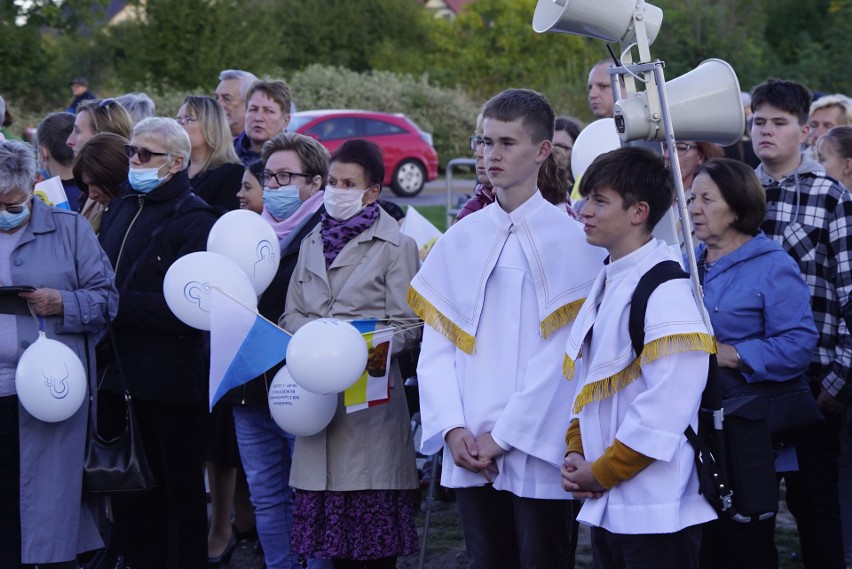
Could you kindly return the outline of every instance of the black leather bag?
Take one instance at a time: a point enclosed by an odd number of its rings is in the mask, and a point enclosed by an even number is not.
[[[727,372],[718,366],[715,354],[710,354],[709,359],[707,383],[703,392],[698,419],[698,432],[690,426],[683,432],[694,450],[700,492],[720,517],[744,523],[766,519],[776,514],[778,507],[778,487],[774,464],[774,454],[769,418],[771,412],[768,398],[764,395],[743,395],[722,400],[721,377]],[[650,269],[640,280],[632,297],[629,320],[631,342],[637,357],[642,353],[644,345],[644,320],[649,297],[658,285],[669,280],[689,277],[675,261],[664,261]]]
[[[786,381],[768,381],[748,383],[739,371],[728,368],[719,368],[720,389],[724,404],[726,399],[750,396],[766,398],[769,408],[769,427],[772,435],[781,435],[801,427],[825,421],[817,405],[810,388],[804,376],[800,376]]]
[[[145,454],[132,403],[132,399],[125,382],[123,370],[116,347],[115,335],[110,324],[108,331],[114,357],[123,386],[126,409],[126,425],[123,433],[112,439],[104,439],[98,433],[90,406],[89,428],[87,437],[83,481],[84,492],[94,494],[103,494],[107,495],[150,490],[155,487],[156,483]]]
[[[86,445],[85,465],[83,481],[84,492],[101,494],[112,494],[150,490],[155,487],[154,476],[147,462],[139,433],[131,398],[129,393],[125,392],[126,414],[126,426],[123,433],[111,440],[106,440],[99,435],[91,422]]]

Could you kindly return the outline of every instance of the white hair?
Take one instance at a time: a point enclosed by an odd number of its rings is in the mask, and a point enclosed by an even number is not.
[[[17,141],[0,141],[0,195],[6,195],[11,192],[18,191],[29,194],[35,177],[36,167],[34,148],[28,143]]]
[[[247,71],[234,69],[230,69],[224,70],[219,74],[219,81],[234,80],[240,80],[240,94],[243,99],[245,99],[250,87],[258,78],[253,74]]]
[[[188,167],[191,148],[191,142],[185,129],[174,119],[166,117],[148,117],[137,123],[133,130],[133,137],[139,136],[143,137],[154,138],[161,141],[167,153],[172,156],[180,156],[184,157],[182,169]]]
[[[815,111],[828,108],[835,106],[843,110],[842,116],[845,121],[844,125],[852,124],[852,99],[842,94],[831,94],[822,96],[811,104],[809,111],[809,116],[813,115]]]

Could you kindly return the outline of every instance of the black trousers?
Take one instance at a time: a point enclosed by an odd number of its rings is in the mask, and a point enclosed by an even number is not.
[[[616,534],[599,527],[591,527],[591,538],[593,554],[593,568],[598,569],[697,569],[699,565],[698,556],[702,529],[700,525],[685,528],[675,533],[661,534]]]
[[[205,569],[207,565],[207,517],[203,470],[203,423],[206,410],[203,404],[182,404],[134,400],[134,407],[146,455],[158,486],[149,492],[114,496],[112,502],[114,524],[112,536],[118,553],[126,555],[132,561],[134,569]],[[124,399],[116,394],[102,393],[99,404],[100,430],[113,434],[124,428]]]
[[[572,501],[521,498],[509,492],[496,490],[490,484],[480,487],[455,489],[462,526],[471,569],[563,569],[570,566],[570,540],[572,517]]]
[[[20,458],[18,416],[18,400],[16,395],[0,397],[0,569],[16,569],[20,566],[21,550],[20,505]]]
[[[840,427],[842,417],[838,414],[827,416],[825,422],[802,428],[796,435],[795,440],[799,471],[783,474],[786,484],[786,499],[789,510],[796,519],[803,561],[805,569],[845,569],[843,542],[840,516],[838,459],[840,452]]]

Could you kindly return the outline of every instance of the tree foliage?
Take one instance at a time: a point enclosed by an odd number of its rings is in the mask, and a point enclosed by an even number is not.
[[[222,68],[243,68],[262,76],[289,77],[315,63],[359,72],[388,71],[417,77],[418,84],[462,89],[477,105],[507,87],[530,87],[546,94],[558,112],[590,119],[585,99],[587,74],[592,63],[607,56],[606,45],[602,41],[561,34],[536,34],[530,25],[537,0],[476,0],[452,21],[432,18],[420,0],[280,0],[272,3],[253,0],[131,0],[143,16],[106,27],[103,12],[108,0],[0,0],[0,62],[0,92],[16,106],[41,111],[63,108],[69,99],[68,82],[72,76],[86,75],[97,94],[112,95],[134,89],[177,100],[177,93],[210,93]],[[683,75],[709,56],[728,60],[737,72],[744,90],[771,76],[793,78],[824,92],[852,92],[848,54],[842,43],[852,33],[852,0],[652,0],[664,10],[663,29],[651,50],[654,57],[665,60],[667,79]],[[360,89],[359,85],[330,84],[327,89]]]

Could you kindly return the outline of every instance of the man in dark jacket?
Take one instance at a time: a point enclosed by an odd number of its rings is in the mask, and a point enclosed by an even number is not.
[[[88,81],[83,77],[76,77],[71,82],[71,89],[74,97],[66,112],[74,114],[82,102],[88,100],[97,99],[96,95],[92,93],[88,90]]]
[[[166,305],[163,289],[164,275],[175,260],[189,253],[205,250],[208,232],[216,220],[216,212],[191,192],[187,171],[191,143],[185,131],[173,118],[151,117],[136,124],[128,151],[130,157],[129,194],[113,201],[103,217],[99,239],[116,271],[120,310],[114,321],[115,347],[121,367],[109,351],[98,361],[102,395],[101,413],[106,423],[124,429],[124,405],[120,395],[125,386],[131,393],[147,458],[155,475],[157,487],[144,495],[113,496],[114,533],[119,556],[111,567],[141,569],[177,569],[203,567],[207,564],[206,511],[203,475],[203,424],[206,408],[208,350],[205,334],[179,321]]]

